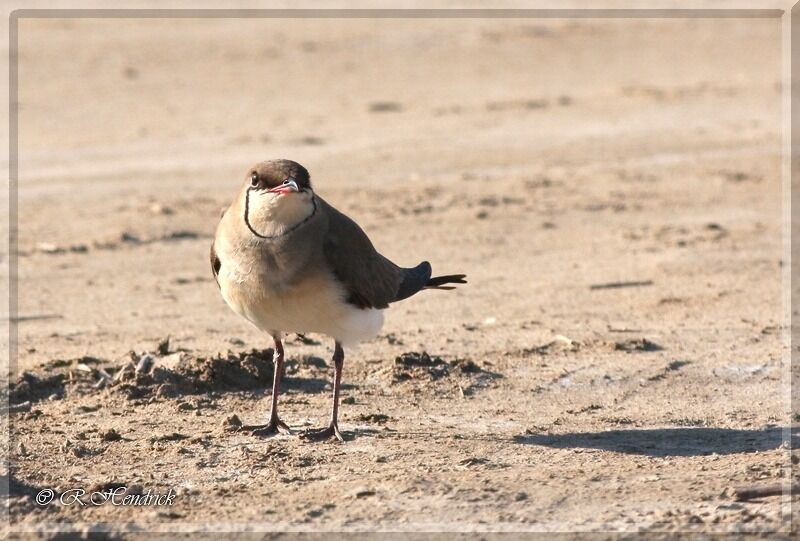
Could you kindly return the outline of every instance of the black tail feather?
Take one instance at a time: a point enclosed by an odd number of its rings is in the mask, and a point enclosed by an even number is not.
[[[456,288],[453,286],[447,286],[444,284],[466,284],[466,274],[456,274],[452,275],[448,275],[435,277],[430,278],[426,284],[425,289],[435,289],[450,290]]]
[[[435,289],[446,290],[455,289],[455,287],[447,284],[462,284],[466,283],[464,274],[451,275],[435,277],[431,278],[431,265],[426,261],[413,268],[402,269],[404,272],[404,277],[402,282],[395,297],[391,302],[402,300],[411,296],[424,289]]]

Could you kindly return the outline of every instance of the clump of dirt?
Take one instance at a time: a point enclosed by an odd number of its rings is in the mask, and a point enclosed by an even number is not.
[[[525,356],[532,354],[545,356],[556,353],[562,353],[575,352],[582,348],[582,343],[561,335],[556,335],[553,340],[545,344],[523,349],[521,353]]]
[[[384,424],[389,421],[394,419],[386,414],[378,413],[372,413],[370,414],[363,414],[357,417],[358,420],[363,422],[379,424]]]
[[[618,351],[633,352],[645,352],[662,351],[664,348],[658,344],[645,338],[640,338],[615,342],[614,348]]]
[[[397,383],[410,380],[435,381],[455,374],[466,375],[473,375],[487,373],[472,360],[459,358],[448,362],[437,356],[432,356],[424,352],[408,352],[396,357],[392,373],[392,382]]]
[[[64,398],[66,394],[86,394],[104,389],[123,394],[130,399],[141,399],[155,396],[168,398],[188,394],[198,394],[214,391],[252,390],[271,385],[273,376],[272,349],[222,354],[212,357],[198,357],[185,352],[180,352],[164,355],[166,348],[160,347],[158,353],[129,354],[129,360],[121,366],[117,363],[92,358],[93,368],[87,365],[87,358],[54,361],[43,367],[50,375],[43,375],[26,372],[10,385],[10,398],[12,403],[40,401],[49,398]]]
[[[545,356],[555,354],[569,354],[581,351],[606,351],[610,349],[616,351],[623,351],[629,353],[661,351],[665,349],[660,345],[646,338],[642,337],[616,341],[610,341],[606,339],[590,339],[582,341],[573,340],[564,336],[558,335],[552,340],[542,345],[526,348],[521,351],[522,356],[535,355]]]
[[[223,430],[228,431],[238,431],[243,425],[243,424],[239,417],[235,413],[225,419],[223,423]]]
[[[99,437],[100,437],[101,441],[106,442],[111,442],[118,441],[122,440],[122,436],[118,433],[116,429],[112,428],[106,431],[102,432]]]
[[[9,397],[11,404],[26,402],[33,403],[51,398],[62,399],[70,392],[84,392],[102,384],[97,381],[109,376],[101,367],[104,360],[89,356],[84,356],[70,360],[60,359],[55,359],[45,364],[42,369],[47,375],[28,372],[23,372],[16,381],[12,381],[9,386]]]
[[[274,365],[272,361],[273,349],[268,349],[237,353],[229,352],[225,355],[207,358],[180,353],[174,366],[160,366],[157,360],[149,373],[133,373],[121,379],[122,383],[116,389],[132,399],[151,396],[172,397],[188,394],[198,394],[214,391],[249,390],[262,388],[272,383]]]
[[[449,371],[449,367],[447,363],[439,357],[432,357],[426,352],[408,352],[398,356],[395,360],[393,374],[393,382],[399,382],[414,379],[423,379],[436,380],[448,375]]]
[[[36,402],[47,398],[54,395],[60,398],[64,396],[65,374],[58,374],[50,376],[42,377],[30,372],[24,372],[21,376],[19,380],[10,384],[9,397],[11,403],[30,402]]]
[[[450,362],[450,365],[458,370],[464,374],[477,374],[485,371],[473,361],[469,359],[463,359],[459,358]]]

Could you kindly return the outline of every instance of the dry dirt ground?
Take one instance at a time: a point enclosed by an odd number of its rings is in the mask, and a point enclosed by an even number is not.
[[[776,19],[552,20],[62,20],[20,20],[19,358],[11,377],[10,464],[12,529],[216,530],[567,531],[763,532],[788,529],[789,499],[780,496],[737,501],[737,487],[775,485],[789,478],[790,456],[783,443],[791,422],[782,385],[781,102],[780,21]],[[361,223],[383,254],[406,266],[428,258],[437,273],[466,272],[470,284],[452,292],[426,292],[391,308],[381,337],[346,353],[341,423],[346,443],[310,444],[291,434],[263,440],[235,430],[235,420],[257,423],[267,415],[271,376],[270,339],[227,309],[211,276],[206,254],[217,219],[253,162],[276,157],[292,158],[308,166],[317,192]],[[331,340],[315,335],[288,340],[282,415],[297,433],[325,422],[329,413]],[[174,491],[174,506],[153,507],[35,504],[39,491],[102,490],[122,486],[131,494]],[[153,371],[136,376],[131,369],[146,352],[153,355]]]

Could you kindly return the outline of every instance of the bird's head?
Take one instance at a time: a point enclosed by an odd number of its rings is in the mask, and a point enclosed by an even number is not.
[[[294,161],[282,159],[260,162],[248,170],[242,191],[245,219],[252,231],[261,236],[272,236],[287,230],[308,218],[315,210],[314,196],[308,171],[301,165]]]

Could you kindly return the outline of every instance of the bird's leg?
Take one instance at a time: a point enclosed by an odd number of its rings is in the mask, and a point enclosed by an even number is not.
[[[302,435],[303,438],[314,441],[320,441],[334,438],[340,441],[344,441],[338,427],[338,416],[339,398],[344,357],[344,352],[341,345],[337,340],[335,347],[333,358],[334,365],[333,402],[331,419],[328,427],[318,430],[308,431]]]
[[[253,435],[264,436],[271,436],[279,432],[291,433],[289,427],[278,417],[278,400],[281,378],[283,372],[284,360],[284,352],[281,340],[275,337],[275,347],[273,355],[274,372],[270,415],[268,423],[264,425],[254,425],[241,427],[242,429],[251,431]]]

